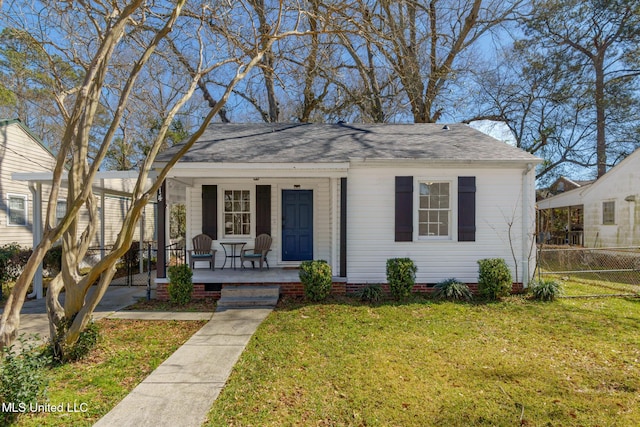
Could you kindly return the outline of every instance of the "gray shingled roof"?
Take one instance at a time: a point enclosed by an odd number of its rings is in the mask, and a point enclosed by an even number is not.
[[[278,124],[212,124],[179,162],[193,162],[240,163],[244,162],[263,163],[347,162],[352,158],[373,160],[392,159],[419,159],[461,161],[495,160],[500,161],[537,161],[536,157],[524,151],[511,146],[463,124],[448,125],[449,130],[443,130],[443,124]],[[158,156],[157,162],[167,161],[180,146],[174,146]]]

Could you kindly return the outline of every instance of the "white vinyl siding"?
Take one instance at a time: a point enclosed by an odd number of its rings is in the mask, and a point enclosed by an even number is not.
[[[418,265],[416,283],[433,283],[453,277],[468,283],[476,283],[478,278],[477,259],[498,257],[504,258],[514,272],[514,264],[509,241],[509,223],[512,230],[522,230],[522,168],[505,168],[436,167],[429,166],[378,167],[366,166],[350,168],[348,182],[348,283],[378,283],[386,281],[386,260],[395,257],[410,257]],[[418,192],[418,183],[431,176],[451,183],[451,240],[420,240],[416,229],[418,222],[414,217],[414,236],[418,237],[412,242],[394,242],[395,211],[394,204],[396,176],[414,176],[414,193]],[[457,242],[457,180],[459,176],[476,176],[476,242]],[[523,252],[521,233],[512,232],[511,242],[517,255]],[[534,223],[533,205],[530,211],[532,235]],[[531,185],[529,199],[533,201],[534,189]],[[414,203],[414,216],[419,208]]]
[[[38,172],[53,171],[55,164],[55,157],[33,138],[17,123],[10,123],[1,127],[0,138],[0,200],[3,206],[0,210],[0,245],[15,242],[22,246],[32,247],[33,243],[33,194],[27,182],[12,180],[12,174],[19,172]],[[118,197],[106,196],[105,201],[105,243],[110,244],[114,242],[120,230],[125,213],[131,201]],[[10,220],[7,214],[9,209],[8,194],[24,197],[26,201],[25,226],[9,226]],[[155,205],[149,202],[144,210],[144,240],[155,239]],[[62,187],[58,195],[59,199],[56,205],[56,220],[60,219],[66,209],[66,188]],[[51,188],[50,183],[42,183],[42,220],[44,224],[46,214],[47,204]],[[100,240],[100,224],[98,223],[98,230],[90,245],[94,246],[104,246]],[[83,230],[88,221],[88,214],[84,208],[81,212],[80,229]],[[139,240],[140,230],[136,227],[134,240]],[[96,194],[100,204],[100,195]]]
[[[18,123],[11,123],[0,127],[0,202],[3,207],[0,211],[0,245],[15,242],[24,247],[32,247],[33,243],[32,226],[33,220],[32,215],[33,201],[32,194],[27,182],[17,181],[12,180],[12,174],[18,172],[52,171],[55,164],[55,158],[28,134],[23,129]],[[25,215],[26,225],[18,226],[9,225],[8,208],[8,194],[26,197],[26,211]],[[43,192],[46,198],[49,193],[49,186],[43,184]]]
[[[94,247],[108,247],[114,243],[121,230],[124,217],[131,204],[130,199],[123,197],[109,195],[105,197],[104,207],[100,206],[100,197],[98,197],[98,214],[100,219],[101,210],[104,209],[104,231],[105,235],[104,242],[101,242],[100,235],[100,225],[98,222],[98,229],[91,244]],[[134,232],[133,241],[148,241],[156,239],[155,225],[156,221],[156,208],[154,203],[148,203],[144,209],[140,220],[136,225]],[[88,215],[85,210],[81,215],[80,225],[82,229],[88,224]],[[143,224],[142,237],[141,236],[141,223]]]
[[[580,203],[584,205],[584,246],[589,247],[615,247],[636,246],[640,245],[640,185],[640,150],[637,150],[630,155],[581,193],[581,199]],[[603,202],[613,202],[615,210],[613,218],[609,217],[613,224],[604,224]]]

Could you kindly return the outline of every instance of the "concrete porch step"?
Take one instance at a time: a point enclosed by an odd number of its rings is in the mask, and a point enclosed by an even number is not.
[[[240,307],[275,306],[278,302],[280,291],[280,287],[276,285],[261,286],[239,285],[223,285],[221,292],[221,298],[217,301],[217,306],[222,307]]]

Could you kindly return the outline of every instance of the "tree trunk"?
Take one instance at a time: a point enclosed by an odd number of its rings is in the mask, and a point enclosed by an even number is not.
[[[51,241],[43,238],[42,242],[35,248],[22,273],[18,278],[11,293],[6,301],[0,324],[0,353],[3,353],[5,347],[9,347],[15,340],[20,323],[20,313],[29,287],[39,266],[42,262],[46,253],[51,246]]]
[[[607,147],[605,125],[606,121],[605,89],[604,64],[603,52],[599,52],[593,59],[595,72],[595,96],[596,118],[596,143],[597,165],[597,178],[603,176],[607,171],[607,156],[606,149]]]

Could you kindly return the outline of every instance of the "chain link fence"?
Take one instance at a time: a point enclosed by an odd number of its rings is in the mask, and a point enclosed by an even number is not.
[[[537,272],[538,276],[551,275],[588,280],[590,284],[601,285],[607,287],[621,285],[632,293],[640,292],[640,247],[593,248],[558,246],[541,246],[538,250],[538,267]]]

